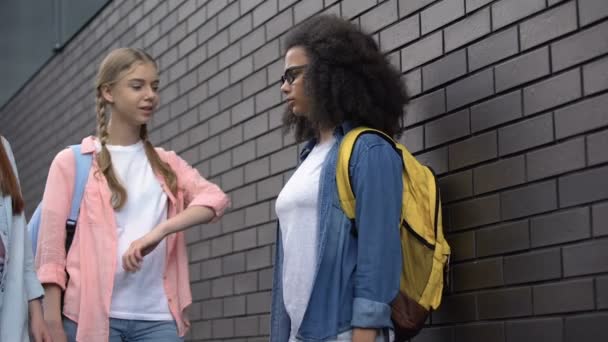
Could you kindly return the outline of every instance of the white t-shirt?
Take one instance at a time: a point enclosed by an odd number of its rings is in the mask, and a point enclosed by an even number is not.
[[[318,214],[317,203],[318,205],[319,183],[323,163],[329,151],[335,142],[332,137],[332,140],[315,146],[307,157],[297,169],[283,188],[278,196],[275,208],[280,225],[284,255],[282,280],[283,284],[283,298],[285,307],[291,321],[291,332],[290,341],[294,341],[304,316],[312,289],[317,256]]]
[[[143,141],[129,146],[106,145],[111,155],[113,168],[119,180],[128,193],[126,204],[119,210],[115,210],[118,242],[116,260],[116,268],[110,310],[110,317],[121,319],[144,320],[173,320],[169,307],[163,284],[163,276],[165,265],[166,243],[164,239],[151,253],[145,256],[140,270],[134,273],[126,272],[123,268],[122,257],[132,242],[146,234],[159,224],[167,219],[168,200],[157,179],[146,156]]]

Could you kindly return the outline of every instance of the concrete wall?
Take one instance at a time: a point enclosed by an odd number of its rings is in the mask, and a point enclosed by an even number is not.
[[[274,199],[296,165],[298,147],[290,136],[281,135],[281,96],[277,81],[282,71],[281,46],[286,30],[317,12],[331,12],[350,18],[374,34],[401,72],[412,97],[406,116],[408,129],[403,140],[410,149],[439,172],[445,212],[445,223],[453,250],[453,278],[442,308],[431,316],[431,325],[415,341],[452,342],[469,341],[608,341],[608,237],[608,2],[604,0],[358,0],[126,1],[115,0],[0,111],[0,132],[12,141],[20,168],[23,188],[30,210],[40,198],[51,159],[63,147],[94,131],[93,76],[101,58],[114,46],[141,46],[158,58],[161,69],[161,106],[152,123],[153,142],[176,151],[233,196],[233,208],[220,223],[191,229],[187,234],[193,295],[191,340],[204,341],[267,341],[275,223]]]

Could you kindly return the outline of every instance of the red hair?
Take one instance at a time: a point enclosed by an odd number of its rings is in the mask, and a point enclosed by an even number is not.
[[[15,173],[14,172],[10,161],[2,143],[0,143],[0,189],[3,195],[9,195],[12,200],[12,204],[13,214],[18,214],[24,211],[24,202]]]

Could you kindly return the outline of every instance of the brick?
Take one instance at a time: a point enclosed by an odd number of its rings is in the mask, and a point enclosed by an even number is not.
[[[467,69],[466,60],[466,50],[461,50],[445,56],[438,60],[422,68],[423,87],[425,91],[432,88],[439,86],[465,74]]]
[[[233,254],[222,258],[222,266],[223,274],[227,275],[235,273],[244,272],[245,270],[245,257],[244,253],[236,253],[238,254]],[[237,239],[235,234],[235,241]]]
[[[447,172],[448,168],[448,148],[441,148],[421,154],[416,155],[417,160],[425,165],[427,165],[432,168],[437,175]]]
[[[449,160],[450,170],[454,170],[488,160],[497,157],[497,142],[496,133],[495,131],[475,136],[461,142],[456,143],[449,145]]]
[[[212,158],[211,161],[211,175],[216,175],[225,171],[229,170],[231,166],[231,155],[230,151],[226,151],[226,152]]]
[[[526,249],[530,247],[528,224],[526,220],[503,224],[493,228],[478,230],[476,233],[476,246],[477,256],[481,257],[507,253]]]
[[[295,167],[297,164],[298,159],[297,148],[296,146],[292,146],[275,153],[270,156],[270,170],[272,174],[286,170]]]
[[[451,231],[455,231],[492,223],[499,221],[500,217],[500,204],[498,194],[490,196],[472,199],[450,206],[450,211]]]
[[[556,175],[585,167],[585,147],[583,138],[570,140],[541,150],[537,150],[527,154],[526,159],[528,180],[534,180]]]
[[[518,32],[516,27],[514,27],[494,34],[483,40],[468,47],[468,61],[470,70],[475,70],[488,65],[494,63],[518,53]]]
[[[244,140],[248,140],[261,134],[262,134],[268,130],[268,119],[267,115],[258,115],[252,119],[245,122],[244,127]]]
[[[565,342],[585,341],[588,342],[599,342],[608,340],[608,332],[605,328],[608,323],[608,314],[603,312],[596,313],[578,316],[567,317],[565,320]]]
[[[232,163],[233,167],[250,161],[255,159],[255,143],[251,141],[236,147],[232,151]]]
[[[271,295],[270,291],[266,291],[268,292],[263,292],[247,295],[247,314],[268,313],[270,308],[271,300]]]
[[[260,27],[249,34],[242,38],[241,43],[241,52],[244,57],[264,45],[265,41],[265,27]]]
[[[346,18],[352,18],[358,15],[376,5],[376,0],[352,0],[345,2],[341,3],[342,7],[342,15]]]
[[[310,17],[314,14],[322,10],[323,8],[323,0],[316,0],[312,1],[306,1],[297,3],[294,7],[294,16],[296,24],[301,22]]]
[[[221,319],[212,321],[212,330],[214,338],[226,338],[234,336],[234,319]]]
[[[496,3],[492,4],[492,16],[493,30],[496,30],[509,24],[519,20],[525,17],[541,10],[545,7],[545,0],[503,0]]]
[[[256,247],[257,243],[257,232],[256,228],[252,228],[234,233],[234,245],[233,249],[236,251],[244,250]],[[255,189],[255,184],[253,184],[249,187]],[[236,199],[239,196],[233,196],[232,198]],[[255,191],[254,192],[255,197]]]
[[[253,22],[254,28],[265,22],[269,19],[277,14],[278,10],[277,1],[266,1],[254,9],[253,14]]]
[[[419,16],[417,15],[401,21],[385,29],[380,32],[380,46],[383,51],[390,51],[414,40],[420,36]]]
[[[207,51],[209,56],[212,56],[216,54],[225,48],[228,47],[229,43],[228,36],[228,30],[224,30],[219,33],[208,41],[207,46]]]
[[[521,91],[518,90],[501,96],[493,98],[472,107],[471,108],[471,126],[472,132],[476,132],[482,130],[515,120],[523,116]]]
[[[553,119],[551,113],[536,117],[499,129],[498,137],[499,143],[499,154],[502,156],[517,152],[541,145],[553,141]]]
[[[209,84],[209,94],[212,95],[217,93],[222,90],[227,88],[230,84],[229,79],[229,74],[228,70],[225,70],[217,74],[210,79]],[[199,78],[200,80],[200,75]]]
[[[472,196],[473,191],[472,178],[473,180],[471,169],[466,171],[462,172],[443,177],[439,181],[439,186],[441,190],[441,198],[443,203],[448,203],[452,201]]]
[[[270,164],[269,161],[269,157],[264,157],[266,158],[256,160],[245,165],[245,181],[248,182],[256,180],[264,177],[269,175],[269,168]]]
[[[418,11],[424,7],[436,0],[399,0],[399,13],[400,17],[403,17],[408,16],[413,13]]]
[[[477,319],[476,296],[473,294],[466,294],[464,295],[455,295],[444,297],[442,301],[441,305],[437,311],[432,312],[432,316],[431,320],[433,324],[452,323],[472,321]]]
[[[431,147],[465,136],[469,134],[469,111],[466,109],[452,114],[430,123],[425,126],[425,147]]]
[[[271,250],[269,246],[265,246],[263,247],[251,250],[246,253],[246,258],[247,270],[250,271],[255,269],[259,269],[265,267],[271,266],[271,257],[270,259]]]
[[[465,5],[465,6],[467,13],[471,12],[486,5],[491,2],[493,1],[491,0],[466,0]]]
[[[436,341],[445,342],[452,342],[454,341],[453,337],[454,333],[452,327],[436,327],[428,326],[421,330],[419,334],[415,338],[414,342],[438,342]]]
[[[593,236],[599,236],[608,235],[608,202],[604,202],[606,203],[601,203],[593,206],[592,212],[593,220],[592,227],[593,225]]]
[[[207,281],[205,282],[201,282],[192,284],[191,287],[192,285],[193,300],[197,301],[198,300],[206,299],[211,297],[210,293],[211,293],[210,283],[211,282]]]
[[[476,243],[475,238],[475,233],[471,231],[457,234],[450,234],[447,238],[449,244],[451,249],[452,255],[451,257],[453,261],[460,261],[475,258],[476,256],[476,251],[475,247]]]
[[[201,303],[201,314],[203,319],[217,318],[221,318],[223,309],[222,308],[222,299],[213,299],[211,300],[207,300]]]
[[[577,29],[577,21],[576,6],[575,2],[570,2],[552,9],[530,19],[520,24],[520,43],[523,51],[533,47]]]
[[[556,138],[559,139],[576,134],[597,128],[608,124],[608,112],[604,109],[608,107],[608,94],[603,94],[577,103],[555,111],[555,126]]]
[[[532,293],[531,288],[527,287],[521,288],[511,288],[479,293],[477,296],[479,316],[479,319],[511,318],[516,317],[527,316],[532,314]]]
[[[283,134],[282,130],[275,130],[271,132],[257,138],[256,141],[256,146],[257,156],[263,156],[282,148],[282,140]]]
[[[596,295],[597,303],[597,309],[604,309],[608,308],[608,276],[604,276],[602,277],[597,277],[595,281],[595,285],[597,296]]]
[[[258,233],[257,237],[259,246],[263,246],[269,244],[275,243],[276,237],[276,231],[277,227],[276,223],[270,223],[258,227]]]
[[[249,272],[247,273],[243,273],[235,275],[235,286],[234,290],[235,294],[249,293],[252,292],[257,291],[257,272]]]
[[[250,317],[245,317],[235,318],[235,336],[254,336],[258,334],[258,328],[259,324],[257,315]]]
[[[554,180],[540,183],[535,183],[521,188],[501,193],[501,211],[503,219],[511,219],[549,211],[557,208],[557,191]]]
[[[592,94],[603,90],[608,89],[608,57],[605,57],[599,60],[588,64],[583,67],[583,71],[584,91],[585,95]]]
[[[406,146],[411,153],[415,153],[424,149],[424,126],[419,126],[414,128],[404,131],[400,141],[404,146]]]
[[[371,11],[366,13],[361,16],[361,27],[367,32],[373,33],[384,27],[385,27],[397,21],[398,17],[397,0],[388,0],[381,3]]]
[[[608,33],[608,20],[599,24],[593,26],[586,30],[580,31],[573,35],[552,44],[551,47],[551,54],[553,69],[557,71],[582,62],[608,52],[608,42],[605,38]]]
[[[201,82],[208,80],[211,76],[216,74],[219,69],[219,65],[217,56],[214,57],[208,60],[197,68],[198,79],[200,83]]]
[[[239,6],[238,2],[234,2],[219,12],[218,19],[218,30],[221,30],[235,21],[239,18]]]
[[[496,190],[524,183],[526,181],[525,168],[525,164],[523,156],[512,157],[514,158],[503,159],[491,164],[481,166],[474,170],[474,186],[475,194],[479,194]]]
[[[548,280],[560,278],[562,274],[561,267],[561,255],[559,247],[554,249],[536,251],[510,256],[506,256],[504,260],[504,275],[505,283],[509,285]]]
[[[572,312],[590,310],[594,308],[593,288],[593,279],[581,279],[583,280],[564,281],[557,283],[536,286],[533,288],[534,304],[534,313],[537,315],[559,313]]]
[[[231,123],[234,125],[241,122],[254,116],[255,112],[254,100],[253,98],[249,98],[239,103],[231,109]]]
[[[232,44],[226,49],[221,52],[218,57],[219,63],[219,69],[223,69],[231,65],[240,60],[240,45],[236,44]]]
[[[256,184],[257,188],[257,200],[264,200],[276,197],[282,188],[284,183],[283,182],[283,175],[278,175],[273,177],[261,181]],[[274,210],[274,208],[271,209]]]
[[[423,35],[428,33],[463,16],[464,14],[464,0],[443,0],[435,4],[434,4],[421,12],[421,31]]]
[[[507,342],[526,342],[549,341],[563,341],[563,323],[561,318],[537,318],[520,321],[513,321],[505,323]]]
[[[244,182],[244,169],[242,166],[237,168],[233,168],[226,173],[222,174],[221,179],[221,188],[225,191],[229,191],[237,187],[241,186]],[[234,165],[234,158],[233,163]]]
[[[585,239],[591,236],[590,227],[590,218],[588,208],[578,208],[576,209],[560,212],[532,219],[531,222],[531,232],[532,246],[535,247],[561,243]]]
[[[242,315],[246,313],[245,303],[246,303],[246,296],[236,296],[234,297],[228,297],[223,299],[224,317],[228,317]]]
[[[487,259],[473,263],[469,263],[453,266],[454,285],[454,290],[460,291],[499,286],[503,284],[503,270],[502,261],[499,257],[494,259]]]
[[[232,237],[231,235],[227,235],[217,238],[216,238],[211,241],[212,245],[211,247],[212,249],[212,256],[217,256],[227,254],[231,252],[232,252]]]
[[[401,65],[402,71],[407,71],[413,68],[421,65],[429,61],[442,55],[443,51],[443,40],[441,32],[437,32],[426,37],[408,46],[401,50]]]
[[[252,30],[253,26],[252,21],[253,21],[251,13],[241,17],[235,22],[230,25],[228,29],[229,37],[229,42],[232,44],[244,36]]]
[[[579,8],[580,24],[582,26],[584,26],[606,17],[608,16],[608,5],[605,1],[599,0],[580,0],[578,3]]]
[[[407,126],[414,124],[433,118],[446,112],[445,95],[444,89],[441,89],[434,92],[422,96],[410,101],[406,107],[405,122]]]
[[[201,279],[209,279],[218,277],[222,275],[222,265],[221,260],[220,258],[216,258],[214,259],[208,260],[201,263]]]
[[[462,46],[483,36],[490,33],[490,11],[488,7],[448,27],[444,30],[445,40],[445,47],[446,51],[450,51]]]
[[[245,210],[245,222],[249,225],[254,225],[266,222],[269,220],[269,206],[268,202],[264,202],[247,208]]]
[[[446,90],[447,98],[447,107],[449,111],[459,107],[463,106],[492,95],[494,92],[494,76],[491,69],[489,69],[467,76],[467,77],[448,86]]]
[[[559,201],[561,207],[564,207],[608,198],[608,178],[604,176],[608,173],[608,167],[604,167],[591,169],[578,173],[567,176],[561,177],[559,181],[560,196]]]
[[[489,341],[498,342],[504,342],[505,338],[504,326],[502,322],[495,322],[491,323],[477,323],[463,326],[455,327],[454,330],[455,341],[480,342],[485,342]]]
[[[260,290],[272,290],[273,271],[272,267],[270,267],[260,271],[258,275],[259,283],[258,285]]]
[[[266,39],[270,40],[285,32],[294,25],[292,10],[288,10],[281,13],[270,21],[265,24],[266,28]]]
[[[501,64],[495,67],[496,91],[499,92],[528,82],[549,74],[550,73],[549,56],[549,51],[547,47],[543,47],[512,59]]]
[[[250,11],[264,1],[262,0],[241,0],[237,2],[241,3],[240,4],[240,10],[241,14],[244,14]]]
[[[525,115],[529,115],[576,99],[581,96],[581,90],[580,71],[575,69],[553,77],[545,81],[533,85],[524,89],[524,107]]]
[[[563,262],[564,276],[575,276],[599,273],[608,272],[608,263],[605,262],[608,260],[608,239],[601,239],[563,247]]]

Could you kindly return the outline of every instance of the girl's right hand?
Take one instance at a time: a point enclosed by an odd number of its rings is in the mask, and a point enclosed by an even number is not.
[[[47,325],[53,342],[67,342],[67,336],[64,331],[63,324],[61,320],[57,321],[53,320],[55,321],[47,321]]]

